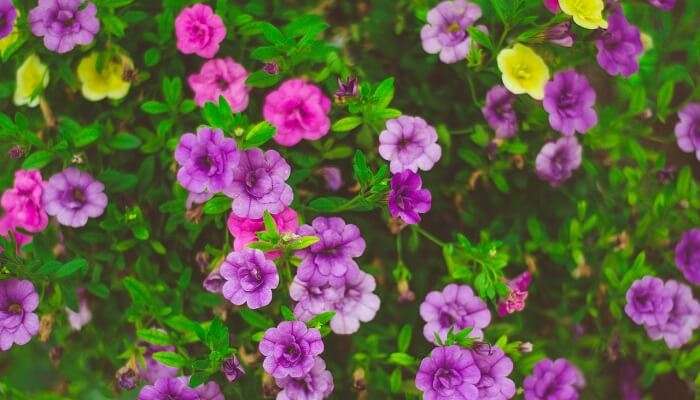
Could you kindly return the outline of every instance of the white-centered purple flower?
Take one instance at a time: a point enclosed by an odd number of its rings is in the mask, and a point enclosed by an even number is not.
[[[319,354],[323,353],[324,347],[320,333],[317,329],[309,328],[302,321],[283,321],[276,327],[267,329],[259,345],[259,351],[264,356],[263,367],[267,373],[278,379],[287,377],[296,378],[301,378],[311,371]]]
[[[687,343],[692,338],[694,330],[700,327],[700,303],[695,299],[689,286],[674,280],[668,280],[665,284],[665,289],[671,293],[673,306],[669,313],[669,317],[664,324],[649,326],[645,326],[647,333],[652,340],[656,340],[663,339],[669,348],[675,349],[680,347]]]
[[[481,373],[472,356],[471,351],[455,345],[442,347],[437,347],[433,349],[430,355],[422,360],[415,378],[415,384],[418,389],[423,392],[423,398],[433,400],[475,400],[479,398],[479,392],[476,386],[481,378]]]
[[[381,157],[390,162],[390,172],[395,173],[408,169],[414,172],[421,170],[430,170],[441,157],[441,147],[437,142],[438,138],[436,130],[420,117],[402,116],[395,119],[391,119],[386,122],[386,129],[380,133],[378,150]]]
[[[681,110],[678,113],[679,120],[675,127],[675,134],[679,148],[684,152],[689,153],[694,153],[697,159],[700,160],[700,103],[689,103]]]
[[[478,400],[506,400],[515,396],[516,390],[515,383],[508,377],[513,370],[513,362],[500,348],[489,346],[478,346],[469,350],[477,367],[478,367],[482,376],[476,386],[479,393]]]
[[[540,151],[536,159],[536,170],[537,174],[540,178],[549,182],[551,186],[556,187],[560,185],[572,176],[573,172],[580,167],[582,159],[582,148],[575,137],[562,137],[556,141],[546,143]]]
[[[471,40],[467,30],[482,14],[481,8],[477,5],[465,0],[442,1],[427,13],[427,24],[421,29],[421,37],[423,49],[429,54],[438,54],[441,61],[448,64],[455,63],[466,58],[470,48]]]
[[[44,188],[42,196],[42,203],[47,214],[56,218],[60,224],[72,227],[81,227],[85,225],[89,218],[95,218],[102,215],[109,199],[104,193],[105,186],[95,179],[89,173],[70,167],[51,177]]]
[[[469,337],[482,339],[483,335],[482,329],[489,325],[491,318],[491,314],[485,302],[474,293],[470,286],[466,285],[448,284],[441,292],[435,291],[429,292],[420,307],[420,315],[426,323],[423,329],[423,333],[426,340],[435,343],[436,335],[442,340],[446,340],[448,331],[460,331],[466,328],[472,328]]]
[[[513,106],[515,101],[515,96],[504,87],[500,85],[496,85],[487,92],[486,97],[485,105],[481,110],[488,124],[495,132],[496,137],[501,138],[507,138],[512,137],[517,133],[518,127],[518,120]]]
[[[43,37],[43,41],[46,48],[57,53],[65,53],[71,50],[77,45],[89,45],[100,30],[100,22],[96,15],[97,7],[92,2],[80,0],[39,0],[37,6],[29,11],[28,18],[32,33],[36,36]]]
[[[583,375],[577,367],[566,359],[561,358],[556,360],[544,359],[535,364],[532,374],[527,377],[523,382],[524,396],[524,400],[578,400],[579,396],[579,392],[585,385],[585,380]]]
[[[260,308],[270,304],[272,297],[272,292],[279,284],[279,276],[274,262],[266,258],[264,253],[258,249],[245,248],[229,253],[219,270],[220,275],[226,280],[222,288],[222,295],[236,306],[245,304],[252,309]]]
[[[567,136],[573,136],[576,132],[585,133],[597,124],[598,117],[594,107],[596,100],[596,93],[585,76],[573,70],[566,70],[555,74],[552,80],[546,84],[544,91],[543,107],[549,113],[549,121],[552,128]]]
[[[429,211],[431,207],[432,196],[429,190],[422,188],[422,181],[420,175],[410,170],[406,170],[392,176],[390,183],[390,191],[388,197],[388,208],[392,217],[397,218],[401,218],[406,224],[415,224],[419,223],[421,219],[420,215]]]
[[[14,344],[21,345],[27,344],[33,336],[37,334],[39,330],[39,319],[35,311],[39,303],[39,296],[35,289],[34,285],[29,280],[9,279],[0,281],[0,350],[5,351],[9,350]]]
[[[596,41],[598,65],[611,75],[621,75],[627,77],[635,73],[639,70],[639,59],[643,51],[643,46],[639,29],[635,26],[629,23],[622,12],[621,8],[618,7],[608,18],[608,27],[599,37]]]
[[[331,373],[327,370],[325,362],[320,357],[316,358],[313,366],[307,374],[300,378],[287,377],[275,379],[276,383],[282,390],[277,396],[275,400],[321,400],[329,397],[334,388],[333,377]]]

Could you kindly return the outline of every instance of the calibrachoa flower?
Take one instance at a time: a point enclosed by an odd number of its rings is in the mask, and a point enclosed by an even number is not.
[[[237,380],[245,374],[245,370],[241,366],[240,362],[236,356],[232,356],[224,361],[221,366],[221,371],[229,382],[233,382]]]
[[[332,286],[330,282],[325,282],[317,284],[302,281],[296,276],[290,285],[289,290],[290,297],[297,302],[294,309],[294,314],[299,320],[308,321],[316,315],[331,309],[331,305],[338,301],[342,300],[344,293],[344,282],[341,280],[336,281]]]
[[[234,200],[232,207],[233,212],[236,216],[254,219],[262,218],[265,210],[275,215],[281,212],[290,205],[293,199],[293,193],[291,188],[286,182],[291,172],[290,166],[278,152],[274,150],[263,151],[257,148],[244,151],[240,156],[240,160],[233,170],[233,181],[223,192]]]
[[[627,303],[625,307],[625,312],[636,324],[649,326],[665,324],[669,317],[670,312],[673,307],[672,293],[665,286],[663,280],[650,276],[645,276],[644,278],[639,279],[632,283],[626,294]]]
[[[465,0],[442,1],[427,13],[427,24],[421,29],[421,37],[423,49],[428,53],[433,54],[439,53],[439,57],[442,62],[450,64],[465,59],[470,48],[471,40],[467,30],[482,14],[481,8],[477,5]]]
[[[560,185],[569,178],[572,174],[581,164],[582,148],[575,137],[563,137],[554,142],[547,142],[540,151],[536,159],[536,170],[537,174],[540,178],[549,182],[551,186],[556,187]]]
[[[508,138],[514,136],[518,129],[518,120],[513,105],[516,97],[503,86],[498,85],[493,87],[487,92],[486,97],[485,105],[481,110],[488,124],[495,132],[496,137],[501,138]]]
[[[570,21],[566,21],[555,25],[547,29],[544,34],[545,39],[550,42],[557,45],[564,47],[573,47],[575,37],[572,31],[572,25]]]
[[[559,0],[543,0],[544,5],[550,12],[555,13],[559,12],[560,9],[559,4]]]
[[[340,169],[336,167],[331,166],[327,166],[320,169],[320,173],[324,180],[328,189],[332,191],[338,191],[342,187],[343,183],[342,174]]]
[[[578,391],[585,386],[585,380],[578,368],[566,359],[561,358],[556,360],[544,359],[535,364],[532,374],[525,378],[523,382],[524,394],[524,400],[576,400],[580,397]]]
[[[642,400],[642,395],[639,383],[639,379],[641,375],[640,367],[637,363],[630,361],[623,361],[622,365],[620,369],[618,381],[619,381],[618,387],[623,400]]]
[[[219,385],[214,381],[210,381],[195,388],[195,392],[199,395],[199,400],[225,400],[225,398],[221,391]],[[187,378],[185,382],[189,383],[189,378]]]
[[[219,269],[215,269],[209,273],[203,282],[203,286],[206,291],[213,293],[221,293],[223,286],[226,281],[220,274]]]
[[[665,11],[669,11],[673,9],[676,3],[676,0],[648,0],[649,4]]]
[[[198,74],[193,74],[188,77],[188,84],[195,94],[194,99],[198,106],[202,107],[207,102],[218,103],[219,97],[223,96],[226,100],[234,112],[241,112],[246,109],[249,101],[249,94],[250,88],[245,83],[248,73],[242,65],[229,57],[209,60],[204,63]]]
[[[696,285],[700,285],[700,228],[695,228],[685,232],[675,248],[675,261],[677,266],[688,281]]]
[[[91,101],[97,101],[107,98],[117,100],[126,96],[130,88],[131,84],[130,80],[125,78],[126,72],[132,71],[134,67],[133,62],[126,54],[121,54],[103,55],[102,65],[98,69],[98,63],[101,56],[99,52],[93,52],[81,60],[77,68],[77,76],[81,84],[81,91],[84,97]]]
[[[695,299],[689,286],[674,280],[668,280],[665,284],[665,288],[670,292],[673,300],[673,307],[670,312],[668,319],[664,324],[645,327],[648,335],[653,340],[663,339],[669,348],[678,348],[684,345],[692,338],[694,330],[700,326],[700,303]]]
[[[700,103],[688,103],[682,110],[678,112],[679,121],[675,127],[675,134],[679,148],[684,152],[689,153],[695,153],[696,158],[700,161]]]
[[[327,370],[325,362],[320,357],[315,359],[314,365],[308,373],[300,378],[285,377],[276,379],[276,384],[283,390],[277,395],[276,400],[321,400],[327,398],[332,392],[334,387],[332,374]]]
[[[138,396],[138,400],[201,400],[199,395],[195,389],[190,388],[187,383],[187,380],[175,377],[164,377],[159,379],[152,385],[143,386]]]
[[[13,187],[4,191],[0,200],[0,204],[5,212],[5,218],[10,218],[13,229],[18,227],[29,232],[34,233],[40,232],[44,230],[48,223],[48,216],[43,208],[42,201],[42,196],[44,189],[44,183],[40,172],[36,170],[17,170],[14,176],[14,183]]]
[[[22,105],[26,105],[30,107],[35,107],[39,104],[41,93],[48,85],[49,81],[49,71],[46,65],[42,63],[37,55],[33,54],[25,59],[16,72],[16,85],[13,100],[14,104],[18,106]]]
[[[95,218],[102,215],[109,199],[104,193],[104,184],[94,179],[89,173],[70,167],[51,177],[44,188],[42,200],[45,211],[51,216],[55,216],[60,224],[73,227],[81,227],[85,225],[89,218]]]
[[[390,161],[390,171],[395,174],[408,169],[416,173],[419,169],[429,171],[441,157],[441,147],[437,142],[438,138],[436,130],[426,122],[423,118],[410,116],[402,116],[386,121],[386,129],[382,131],[379,137],[379,143],[378,152],[385,160]]]
[[[421,219],[420,214],[426,213],[430,210],[432,197],[430,191],[426,189],[422,189],[422,181],[420,175],[410,170],[406,170],[392,176],[390,184],[390,191],[388,197],[388,207],[391,215],[395,218],[401,218],[406,224],[415,224],[419,223]]]
[[[503,317],[506,315],[521,311],[524,309],[526,300],[528,296],[528,289],[533,277],[529,271],[525,271],[513,279],[508,282],[509,293],[506,298],[500,301],[497,309],[499,316]]]
[[[481,373],[474,360],[470,351],[455,345],[434,348],[429,356],[421,361],[415,380],[416,387],[423,392],[423,398],[433,400],[476,400],[480,394],[476,386],[481,378]]]
[[[266,120],[277,128],[274,140],[279,144],[285,146],[294,146],[303,139],[310,140],[316,140],[326,135],[330,128],[330,120],[328,116],[331,106],[331,101],[318,86],[308,83],[301,79],[291,79],[286,81],[275,90],[271,92],[266,96],[263,108],[263,115]]]
[[[353,258],[361,256],[364,252],[366,244],[357,226],[352,224],[346,224],[342,218],[336,217],[316,217],[310,225],[302,225],[298,230],[298,235],[311,236],[317,236],[320,240],[311,246],[295,253],[302,259],[297,271],[297,276],[301,281],[310,282],[319,285],[329,280],[334,281],[338,280],[342,282],[347,272],[359,269]]]
[[[96,15],[98,9],[92,2],[80,0],[39,0],[37,6],[30,11],[28,17],[32,32],[35,36],[42,37],[46,48],[57,53],[65,53],[71,50],[77,45],[89,45],[100,30],[100,22]]]
[[[259,350],[264,357],[263,366],[265,371],[277,379],[288,377],[295,378],[300,378],[306,375],[313,367],[318,355],[322,353],[324,348],[320,333],[317,329],[307,328],[306,324],[300,321],[283,321],[277,327],[267,329],[259,345]]]
[[[264,230],[264,223],[262,218],[254,219],[236,216],[232,211],[227,221],[228,230],[234,238],[233,246],[235,250],[240,250],[244,248],[249,244],[257,240],[256,233]],[[295,210],[288,207],[281,212],[276,214],[271,214],[274,220],[280,233],[295,233],[299,225],[298,216]]]
[[[609,26],[599,37],[596,41],[597,53],[597,61],[600,66],[611,75],[621,75],[627,77],[633,74],[639,70],[639,59],[643,51],[643,45],[641,39],[640,31],[633,25],[628,22],[620,7],[609,16]]]
[[[178,376],[178,369],[173,367],[167,366],[157,361],[153,358],[153,354],[157,352],[162,352],[175,351],[175,346],[162,346],[150,345],[146,350],[143,356],[144,360],[144,364],[138,366],[140,376],[152,385],[161,379],[166,378],[173,378]]]
[[[476,386],[479,392],[478,400],[506,400],[514,397],[516,391],[516,387],[513,381],[508,378],[513,369],[513,362],[500,348],[488,346],[480,346],[470,350],[472,356],[476,365],[480,371],[481,377]]]
[[[593,107],[596,101],[596,93],[584,75],[580,74],[573,70],[566,70],[555,74],[553,78],[545,87],[544,92],[543,108],[549,113],[549,121],[552,128],[567,136],[573,136],[576,132],[584,133],[597,124],[598,120],[597,114]]]
[[[442,340],[446,340],[448,331],[460,331],[466,328],[472,328],[469,336],[473,338],[479,338],[483,336],[482,329],[489,325],[491,318],[491,314],[485,302],[474,294],[470,286],[466,285],[448,284],[441,292],[435,291],[429,292],[420,307],[420,315],[426,323],[423,329],[424,338],[431,342],[435,342],[437,336]]]
[[[265,254],[261,250],[246,248],[229,253],[218,271],[226,281],[222,289],[223,296],[234,304],[239,305],[247,304],[249,308],[256,309],[268,305],[272,299],[272,292],[279,284],[279,276],[274,262],[265,258]]]
[[[355,332],[359,329],[360,322],[369,322],[374,318],[380,306],[380,298],[372,292],[376,289],[376,283],[373,276],[360,270],[346,273],[345,282],[342,288],[342,295],[328,303],[328,310],[335,311],[335,314],[330,322],[330,326],[333,332],[337,334],[351,334]]]
[[[345,82],[339,76],[337,79],[338,84],[338,88],[334,95],[337,100],[343,101],[349,98],[357,97],[358,91],[358,78],[355,76],[349,76]]]
[[[0,0],[0,39],[3,39],[10,35],[14,28],[17,15],[17,11],[12,2],[12,0]]]
[[[572,16],[575,23],[583,28],[590,29],[607,28],[608,24],[602,16],[605,5],[603,0],[558,0],[559,6],[564,13]]]
[[[77,312],[74,311],[66,306],[65,309],[71,330],[79,331],[92,320],[92,313],[88,303],[87,294],[85,288],[79,288],[77,292],[78,298],[78,303],[79,307]]]
[[[497,57],[497,63],[502,75],[502,79],[503,83],[508,90],[515,94],[519,94],[526,93],[535,99],[540,100],[544,98],[544,88],[550,77],[549,69],[542,58],[529,47],[517,43],[511,48],[501,50]]]
[[[32,336],[36,335],[39,330],[39,317],[34,313],[39,303],[39,297],[32,282],[27,280],[11,279],[0,281],[0,350],[5,351],[9,350],[14,344],[23,345],[29,342]]]
[[[179,14],[175,20],[175,31],[178,50],[184,54],[196,54],[201,57],[206,58],[211,58],[216,54],[219,49],[220,42],[223,41],[226,35],[226,28],[221,18],[215,14],[211,7],[205,4],[198,3],[183,9]]]

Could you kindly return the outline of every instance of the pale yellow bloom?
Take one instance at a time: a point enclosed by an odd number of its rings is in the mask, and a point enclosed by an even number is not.
[[[643,48],[645,52],[654,48],[654,44],[653,37],[644,32],[641,32],[640,36],[642,44],[643,44]]]
[[[572,16],[575,23],[580,26],[587,29],[594,29],[601,28],[606,29],[608,25],[607,21],[603,18],[604,2],[603,0],[559,0],[559,5],[562,11],[566,14]]]
[[[497,57],[497,63],[502,75],[502,80],[506,88],[514,94],[519,94],[526,93],[537,100],[541,100],[544,96],[544,88],[550,77],[549,69],[542,58],[530,48],[521,44],[515,44],[512,48],[501,50]]]
[[[93,52],[81,60],[77,68],[77,74],[78,78],[82,84],[81,91],[84,97],[91,101],[98,101],[106,98],[115,99],[121,99],[128,93],[131,83],[126,77],[129,71],[133,69],[133,62],[129,57],[123,54],[112,55],[108,57],[106,55],[101,62],[103,67],[98,71],[98,65],[100,53]]]
[[[30,107],[38,106],[41,93],[47,86],[49,82],[49,71],[46,65],[41,62],[38,56],[33,54],[26,58],[17,70],[16,75],[16,87],[13,100],[16,105],[26,105]]]

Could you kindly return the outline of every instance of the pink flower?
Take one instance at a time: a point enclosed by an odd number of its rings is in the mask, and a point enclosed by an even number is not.
[[[195,94],[194,100],[201,108],[207,102],[217,103],[220,96],[225,98],[234,112],[240,112],[246,109],[249,101],[249,94],[250,88],[245,85],[248,74],[244,67],[230,57],[213,59],[205,62],[198,74],[193,74],[188,77],[188,83]]]
[[[525,307],[525,301],[528,296],[528,289],[532,281],[532,276],[529,271],[525,271],[513,279],[508,282],[509,294],[499,302],[497,310],[500,318],[512,313],[522,311]]]
[[[226,29],[221,18],[215,14],[210,6],[198,3],[188,7],[184,8],[177,17],[175,21],[175,30],[177,42],[177,48],[184,54],[196,54],[204,58],[211,58],[218,52],[220,42],[226,37]]]
[[[330,120],[328,116],[331,106],[330,99],[315,85],[306,82],[300,79],[292,79],[286,81],[276,90],[267,95],[263,109],[264,118],[276,127],[277,131],[274,140],[284,146],[292,146],[298,143],[303,139],[316,140],[327,134],[330,128]]]
[[[543,0],[544,5],[550,12],[555,13],[559,12],[560,9],[558,0]]]
[[[7,236],[8,232],[13,232],[18,245],[22,245],[31,241],[31,237],[17,232],[15,228],[20,228],[28,232],[35,233],[43,231],[46,227],[48,223],[48,216],[43,208],[41,200],[44,187],[44,183],[40,172],[36,170],[18,170],[15,174],[15,178],[13,187],[5,191],[0,199],[0,203],[6,214],[0,218],[0,235]]]
[[[232,212],[229,217],[227,224],[229,230],[234,238],[234,250],[238,251],[244,248],[250,243],[256,241],[256,233],[264,230],[264,224],[262,218],[258,219],[254,219],[238,217]],[[272,215],[278,227],[279,232],[286,233],[292,233],[296,231],[299,226],[298,218],[296,211],[290,208],[286,208],[282,212]],[[268,253],[268,258],[277,258],[280,254]]]

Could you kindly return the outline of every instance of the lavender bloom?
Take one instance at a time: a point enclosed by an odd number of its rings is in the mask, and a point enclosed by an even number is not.
[[[86,290],[83,288],[79,288],[78,291],[79,308],[78,312],[73,311],[68,307],[65,308],[68,320],[72,330],[79,331],[81,330],[83,326],[90,322],[92,318],[92,313],[89,306],[88,301]]]
[[[37,6],[29,12],[28,19],[33,34],[38,37],[43,37],[43,41],[46,48],[57,53],[65,53],[71,50],[77,45],[87,45],[91,43],[100,29],[100,22],[96,15],[97,9],[93,3],[80,0],[39,0]]]
[[[626,294],[627,303],[625,306],[625,312],[636,324],[650,326],[665,324],[670,316],[670,312],[673,307],[672,293],[665,288],[664,283],[661,279],[650,276],[646,276],[633,282]]]
[[[665,11],[669,11],[673,9],[675,7],[676,1],[677,0],[648,0],[649,4],[660,9]]]
[[[199,386],[194,389],[199,396],[198,400],[225,400],[225,398],[221,391],[219,385],[214,381],[210,381],[206,383]],[[189,385],[189,378],[182,377],[179,379],[184,379]]]
[[[665,287],[671,294],[673,299],[673,307],[670,312],[668,320],[662,325],[646,326],[647,333],[652,340],[657,340],[663,338],[669,348],[675,349],[680,347],[687,343],[692,337],[694,330],[700,326],[700,303],[694,298],[690,287],[674,280],[670,280],[666,282]]]
[[[54,175],[47,182],[42,195],[42,201],[44,209],[48,215],[55,216],[60,224],[72,227],[81,227],[85,225],[90,217],[96,218],[102,215],[107,204],[107,197],[104,193],[104,184],[94,179],[89,173],[70,167]]]
[[[12,5],[12,0],[0,0],[0,39],[7,37],[12,31],[14,27],[15,21],[17,17],[17,11],[13,4]]]
[[[620,367],[619,388],[622,400],[642,400],[642,394],[639,385],[639,380],[641,373],[639,365],[631,361],[624,361]]]
[[[688,230],[684,233],[681,239],[676,246],[675,251],[675,261],[677,266],[688,281],[696,285],[700,285],[700,228],[696,228]]]
[[[426,189],[422,189],[422,181],[420,176],[416,173],[410,170],[406,170],[392,176],[390,185],[391,189],[388,196],[388,206],[391,216],[395,218],[401,218],[406,224],[416,224],[420,222],[421,218],[419,214],[425,213],[430,210],[432,197],[430,191]]]
[[[276,150],[269,150],[264,152],[256,147],[245,151],[241,156],[240,161],[233,171],[233,182],[223,192],[234,200],[232,207],[233,212],[236,216],[254,219],[262,218],[265,211],[275,214],[282,212],[293,201],[293,193],[291,188],[285,181],[290,177],[291,169],[289,165]]]
[[[286,377],[276,379],[276,384],[283,390],[277,394],[276,400],[321,400],[327,398],[332,392],[334,387],[332,374],[327,370],[325,362],[320,357],[315,359],[314,365],[307,374],[299,378]]]
[[[164,351],[175,351],[175,346],[159,346],[151,345],[146,350],[143,356],[144,358],[144,364],[139,366],[139,374],[143,379],[152,384],[164,378],[175,378],[178,374],[178,369],[173,367],[167,366],[157,361],[153,358],[153,353]]]
[[[327,166],[320,169],[320,173],[324,180],[328,189],[335,192],[339,190],[343,186],[343,181],[341,171],[339,168],[331,166]]]
[[[338,89],[335,93],[335,96],[337,99],[344,100],[348,98],[356,97],[358,93],[358,79],[354,76],[349,76],[345,82],[338,76]]]
[[[621,9],[617,8],[608,18],[608,27],[600,36],[596,41],[596,46],[598,50],[597,57],[598,64],[607,72],[611,75],[622,75],[627,77],[638,71],[639,67],[639,59],[643,50],[643,46],[640,33],[638,29],[627,21]]]
[[[441,61],[448,64],[454,63],[466,58],[471,42],[467,30],[483,14],[479,6],[466,0],[442,1],[427,13],[428,24],[421,29],[421,37],[423,49],[430,54],[438,53]]]
[[[458,331],[468,328],[473,328],[469,335],[473,338],[483,338],[482,329],[489,325],[492,317],[485,302],[474,294],[471,288],[467,285],[448,284],[441,292],[435,291],[429,292],[420,307],[420,314],[426,323],[423,329],[423,333],[427,341],[435,342],[435,335],[439,336],[441,340],[446,340],[448,330]]]
[[[423,392],[424,399],[437,400],[477,400],[479,392],[476,386],[481,378],[481,373],[472,356],[472,352],[455,345],[434,348],[429,356],[421,361],[415,380],[416,387]]]
[[[580,397],[578,391],[585,386],[585,380],[578,368],[566,359],[561,358],[556,360],[544,359],[538,362],[534,367],[532,374],[525,378],[523,382],[524,394],[524,400],[576,400]]]
[[[571,21],[566,21],[552,26],[545,31],[544,36],[546,40],[554,44],[564,47],[572,47],[574,43],[575,37],[573,32],[571,28],[572,24]]]
[[[226,281],[222,289],[223,296],[236,305],[247,304],[249,308],[256,309],[270,304],[272,297],[272,292],[279,284],[279,276],[274,262],[267,259],[261,250],[248,248],[243,249],[229,253],[219,270],[221,275]]]
[[[480,371],[481,377],[476,386],[479,392],[478,400],[506,400],[514,397],[516,391],[516,387],[513,381],[508,378],[513,369],[513,362],[499,347],[487,347],[489,348],[478,347],[470,350],[475,363]]]
[[[0,281],[0,350],[5,351],[9,350],[14,344],[21,345],[27,344],[31,339],[31,337],[37,334],[39,330],[39,319],[35,311],[39,303],[39,297],[32,282],[27,280],[9,279]]]
[[[575,137],[563,137],[554,142],[549,142],[545,144],[539,153],[536,159],[536,170],[537,174],[540,178],[549,182],[551,186],[556,187],[560,185],[572,176],[573,171],[577,169],[581,165],[582,148]]]
[[[675,127],[675,134],[679,148],[684,152],[689,153],[695,153],[696,158],[700,161],[700,103],[689,103],[678,113],[679,121]]]
[[[211,271],[208,275],[203,282],[203,288],[211,293],[221,293],[224,285],[226,281],[220,273],[219,269],[214,269],[216,270]]]
[[[327,282],[316,284],[300,281],[297,275],[290,285],[289,290],[290,297],[297,302],[294,309],[294,314],[299,320],[308,321],[316,315],[331,309],[330,305],[342,300],[344,295],[344,282],[336,282],[335,286]]]
[[[237,357],[233,356],[224,361],[221,367],[221,371],[229,382],[233,382],[237,380],[246,373],[242,367]]]
[[[320,333],[317,329],[309,328],[301,321],[283,321],[277,327],[268,329],[259,345],[259,350],[265,358],[263,364],[265,371],[277,379],[288,377],[301,378],[311,371],[318,355],[322,353],[324,348]]]
[[[496,85],[487,92],[485,105],[481,110],[488,124],[495,132],[496,137],[501,138],[509,138],[515,135],[518,129],[518,123],[517,116],[513,107],[515,96],[504,87],[500,85]]]
[[[304,236],[317,236],[321,240],[311,246],[295,253],[302,259],[297,271],[297,276],[301,281],[310,282],[319,285],[329,280],[342,282],[347,272],[360,269],[353,258],[361,256],[364,252],[366,245],[357,226],[352,224],[346,224],[342,218],[336,217],[318,217],[313,220],[311,225],[305,224],[298,228],[297,233]]]
[[[596,101],[596,93],[589,83],[585,76],[572,70],[567,70],[555,74],[552,80],[546,84],[544,91],[543,107],[549,114],[549,120],[551,127],[566,136],[573,136],[576,132],[584,133],[597,124],[598,120],[597,114],[593,107]]]
[[[173,377],[164,377],[159,379],[152,385],[148,385],[143,387],[138,396],[138,400],[201,400],[199,394],[193,389],[188,386],[186,378],[184,379]]]
[[[429,171],[441,157],[441,148],[437,141],[438,137],[435,129],[420,117],[403,116],[387,121],[385,130],[380,133],[378,151],[385,160],[390,161],[390,172],[397,173],[409,169],[415,173],[419,169]]]

